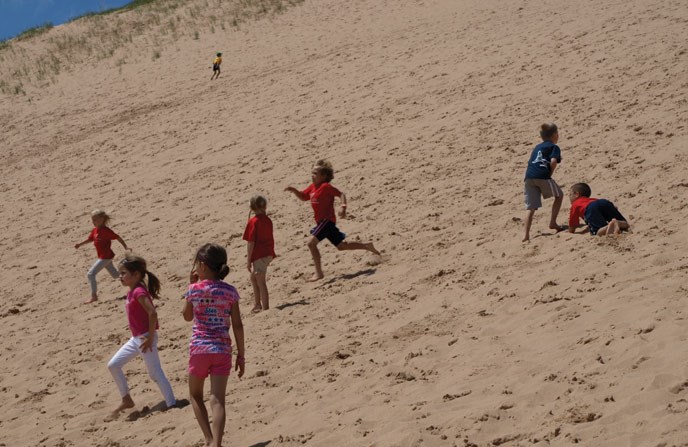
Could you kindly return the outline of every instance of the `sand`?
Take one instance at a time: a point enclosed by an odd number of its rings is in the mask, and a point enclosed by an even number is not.
[[[120,284],[101,272],[99,304],[82,306],[89,293],[85,273],[96,258],[93,246],[72,247],[89,234],[91,209],[103,207],[113,214],[112,228],[149,263],[164,285],[159,305],[161,362],[179,398],[185,398],[190,325],[179,315],[194,249],[210,240],[229,247],[231,272],[227,279],[240,291],[247,344],[247,373],[241,380],[233,373],[228,386],[226,446],[565,446],[688,446],[688,362],[686,308],[688,261],[688,97],[687,9],[682,1],[658,0],[625,1],[365,0],[308,0],[279,14],[159,46],[160,58],[151,61],[152,43],[140,38],[118,52],[132,56],[122,65],[117,56],[64,69],[51,84],[26,82],[25,94],[0,96],[1,191],[0,226],[0,278],[5,298],[0,306],[0,446],[201,446],[202,437],[190,407],[125,415],[114,421],[103,422],[120,398],[105,364],[129,335]],[[611,199],[628,218],[634,233],[608,239],[548,231],[550,199],[536,214],[530,243],[524,244],[522,182],[526,160],[545,121],[558,123],[563,160],[554,177],[564,188],[582,180],[592,185],[593,196]],[[349,218],[338,223],[350,240],[374,241],[383,258],[321,246],[326,279],[308,285],[312,267],[307,245],[312,209],[282,189],[307,186],[313,162],[327,157],[336,168],[333,184],[349,195]],[[272,310],[254,315],[242,237],[251,194],[266,194],[279,256],[269,269]],[[126,369],[137,411],[160,408],[161,396],[139,359]],[[224,52],[221,78],[210,82],[210,64],[216,51]],[[49,31],[57,33],[88,27],[77,22]],[[50,34],[24,44],[39,51]],[[565,224],[570,204],[565,202],[558,221]]]

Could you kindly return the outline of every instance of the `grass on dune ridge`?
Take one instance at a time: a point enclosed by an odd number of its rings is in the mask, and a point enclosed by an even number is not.
[[[300,4],[304,0],[135,0],[122,7],[83,15],[74,19],[66,26],[55,28],[49,23],[25,31],[15,38],[0,42],[0,94],[11,95],[25,95],[28,87],[41,88],[55,83],[59,74],[83,63],[95,63],[114,57],[118,52],[134,42],[142,41],[154,48],[160,48],[180,39],[199,39],[203,36],[199,29],[209,34],[237,27],[242,23],[271,14],[278,14],[295,5]],[[152,52],[142,57],[160,58],[160,53]],[[125,64],[127,59],[117,60],[118,67]]]

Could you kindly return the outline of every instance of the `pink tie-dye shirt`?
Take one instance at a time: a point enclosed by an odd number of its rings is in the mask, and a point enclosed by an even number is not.
[[[240,299],[237,291],[233,286],[219,280],[204,280],[190,285],[185,297],[188,302],[192,304],[193,308],[194,321],[192,335],[190,343],[190,355],[201,354],[231,354],[231,342],[229,331],[231,320],[231,306]]]

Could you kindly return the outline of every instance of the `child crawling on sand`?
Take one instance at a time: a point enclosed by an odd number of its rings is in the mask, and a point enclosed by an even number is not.
[[[316,225],[310,232],[313,236],[308,243],[314,262],[315,273],[308,281],[317,281],[324,277],[321,264],[321,257],[317,246],[319,242],[326,238],[339,250],[366,250],[376,255],[380,255],[379,251],[375,248],[372,242],[363,243],[359,242],[344,242],[346,236],[337,228],[334,204],[335,197],[339,197],[341,201],[339,217],[346,218],[347,201],[345,194],[330,184],[335,175],[331,163],[320,159],[312,169],[312,184],[302,191],[290,186],[284,189],[303,201],[310,201],[313,208]]]
[[[572,186],[570,190],[569,195],[571,202],[571,207],[569,219],[569,232],[574,233],[580,222],[580,218],[583,218],[588,227],[591,234],[600,236],[609,235],[617,235],[624,231],[630,230],[630,226],[624,217],[618,210],[613,203],[605,199],[601,199],[591,198],[591,188],[586,183],[577,183]]]

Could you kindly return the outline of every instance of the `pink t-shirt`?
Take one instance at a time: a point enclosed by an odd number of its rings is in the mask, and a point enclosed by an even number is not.
[[[234,303],[239,301],[239,295],[234,287],[220,280],[204,280],[190,285],[185,298],[193,307],[194,322],[190,344],[190,355],[201,354],[231,354],[231,340],[229,334],[229,330],[231,322],[231,309]]]
[[[150,302],[150,304],[154,307],[150,294],[142,284],[127,293],[126,306],[126,311],[131,332],[134,337],[146,334],[149,330],[149,319],[148,314],[143,306],[139,303],[139,299],[142,297]],[[156,322],[156,329],[159,328],[157,321]]]
[[[334,207],[334,201],[335,197],[340,197],[342,193],[328,182],[324,182],[317,186],[314,184],[309,185],[302,193],[309,196],[312,207],[314,211],[314,216],[317,224],[326,219],[336,224],[336,217]]]

